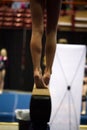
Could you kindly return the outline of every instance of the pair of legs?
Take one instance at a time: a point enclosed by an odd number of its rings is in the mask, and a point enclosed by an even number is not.
[[[32,19],[32,31],[31,42],[30,46],[31,50],[32,59],[34,71],[34,78],[36,86],[37,87],[46,87],[44,86],[49,84],[49,83],[51,72],[53,62],[55,53],[56,45],[57,28],[59,15],[60,11],[61,4],[61,0],[30,0],[30,4]],[[46,67],[43,76],[42,75],[40,63],[41,62],[42,46],[42,38],[44,30],[44,17],[43,19],[44,11],[46,8],[47,15],[47,19],[46,36],[46,48],[45,52],[46,58]]]

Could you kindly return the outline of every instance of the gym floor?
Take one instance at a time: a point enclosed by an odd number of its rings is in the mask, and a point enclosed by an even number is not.
[[[3,123],[5,122],[0,122],[0,130],[19,130],[19,127],[18,123],[5,123],[7,122]],[[85,125],[81,125],[80,128],[80,130],[87,130],[87,126]]]

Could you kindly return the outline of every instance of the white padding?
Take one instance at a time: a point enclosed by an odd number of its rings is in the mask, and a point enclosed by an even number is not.
[[[16,119],[21,120],[27,120],[25,121],[30,120],[30,110],[28,109],[17,109],[15,110],[16,118]]]
[[[52,100],[52,111],[50,120],[49,125],[50,123],[50,130],[77,130],[79,129],[80,121],[80,116],[81,102],[82,88],[84,72],[85,61],[86,53],[86,49],[85,45],[79,45],[57,44],[56,52],[53,65],[51,78],[49,86],[50,91]],[[71,90],[68,90],[69,89]]]

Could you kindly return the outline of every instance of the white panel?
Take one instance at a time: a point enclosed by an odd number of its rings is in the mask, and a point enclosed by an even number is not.
[[[52,111],[50,120],[49,125],[50,123],[50,130],[77,130],[79,129],[80,119],[81,100],[82,90],[83,78],[84,74],[84,70],[86,51],[86,47],[83,45],[70,45],[58,44],[56,50],[56,52],[53,65],[51,78],[49,86],[50,91],[52,100]],[[70,88],[70,90],[67,89]]]

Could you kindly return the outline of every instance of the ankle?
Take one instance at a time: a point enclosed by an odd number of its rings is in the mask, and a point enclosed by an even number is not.
[[[42,72],[40,68],[35,68],[34,71],[34,77],[37,76],[41,76],[42,74]]]
[[[51,75],[52,71],[52,69],[46,67],[44,73],[44,74],[48,74]]]

